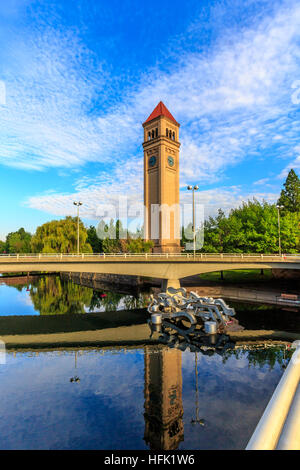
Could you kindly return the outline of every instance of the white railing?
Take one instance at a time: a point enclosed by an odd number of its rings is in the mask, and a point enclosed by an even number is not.
[[[300,416],[300,391],[299,387],[300,373],[300,346],[298,344],[286,370],[280,380],[245,450],[300,450],[299,434]]]
[[[5,261],[5,259],[12,261],[25,261],[29,259],[39,260],[44,259],[67,260],[87,260],[92,259],[101,260],[118,258],[118,261],[122,260],[127,261],[131,259],[141,258],[146,261],[161,259],[172,259],[176,258],[182,260],[196,260],[197,262],[211,260],[228,260],[233,258],[238,261],[245,260],[266,261],[271,260],[283,262],[288,261],[300,262],[300,254],[266,254],[244,253],[196,253],[195,255],[192,253],[97,253],[43,253],[21,254],[0,254],[0,261]]]

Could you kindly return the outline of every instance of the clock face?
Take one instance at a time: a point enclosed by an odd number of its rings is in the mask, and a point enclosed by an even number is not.
[[[174,166],[174,158],[170,156],[168,156],[168,165],[172,167]]]
[[[155,156],[151,156],[149,159],[149,166],[152,167],[156,164],[156,158]]]

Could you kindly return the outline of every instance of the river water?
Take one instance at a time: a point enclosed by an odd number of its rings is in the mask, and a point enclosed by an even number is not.
[[[8,347],[0,365],[0,449],[146,449],[244,449],[288,362],[289,350],[285,343],[269,343],[267,347],[241,345],[208,354],[169,347],[153,338],[150,342],[146,315],[142,309],[148,300],[148,294],[130,295],[98,290],[78,285],[55,276],[47,276],[16,286],[0,285],[0,335],[5,339],[14,337],[15,345]],[[18,345],[19,335],[34,337],[42,332],[53,334],[76,330],[76,334],[81,334],[80,314],[87,323],[98,317],[106,327],[108,341],[98,345],[48,345],[44,347]],[[286,312],[279,329],[300,332],[296,313]],[[257,329],[270,322],[272,314],[259,316],[258,309],[253,309],[250,323],[257,320]],[[125,341],[133,327],[146,332],[140,341]],[[107,324],[113,315],[109,311],[115,311],[120,323]],[[86,334],[90,334],[91,323],[82,324]],[[247,322],[245,311],[239,318]],[[111,333],[113,329],[116,333],[116,340]]]

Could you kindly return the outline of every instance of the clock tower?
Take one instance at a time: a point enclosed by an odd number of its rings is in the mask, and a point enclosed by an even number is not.
[[[143,124],[144,132],[144,140],[143,144],[144,152],[144,197],[145,215],[144,219],[145,235],[145,239],[149,240],[151,239],[154,243],[153,253],[175,253],[180,252],[180,220],[179,197],[179,128],[180,126],[166,107],[161,101]]]

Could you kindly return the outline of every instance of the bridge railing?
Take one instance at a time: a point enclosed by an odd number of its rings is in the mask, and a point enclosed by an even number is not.
[[[295,350],[287,368],[281,378],[261,418],[245,450],[300,450],[299,434],[300,416],[300,390],[299,386],[300,374],[300,348],[299,341],[295,341]]]
[[[21,253],[19,254],[0,254],[0,261],[6,259],[10,261],[25,261],[30,259],[39,260],[51,259],[60,260],[90,260],[94,259],[101,260],[118,258],[118,260],[127,260],[141,258],[144,260],[151,260],[170,259],[175,258],[185,260],[195,260],[199,261],[212,260],[226,260],[234,258],[236,260],[252,260],[269,261],[273,260],[282,262],[287,261],[300,261],[300,254],[267,254],[245,253],[196,253],[195,255],[192,253],[78,253],[31,253],[25,254]]]

